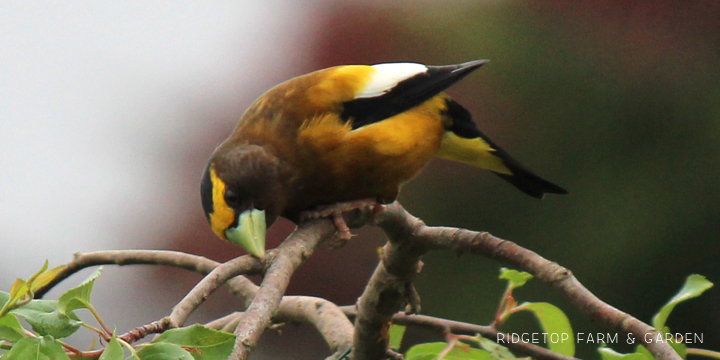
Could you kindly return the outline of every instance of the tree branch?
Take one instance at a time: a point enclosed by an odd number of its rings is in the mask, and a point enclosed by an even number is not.
[[[106,265],[116,265],[120,266],[131,265],[164,265],[183,269],[206,275],[216,267],[219,263],[204,257],[175,251],[159,250],[119,250],[115,251],[102,251],[87,253],[76,253],[73,258],[51,282],[36,291],[33,296],[37,299],[41,298],[52,288],[72,275],[86,268],[95,266]]]
[[[354,329],[352,323],[337,305],[325,299],[315,297],[303,296],[285,296],[282,301],[277,315],[273,319],[274,322],[298,322],[311,323],[323,336],[334,353],[330,358],[336,358],[342,353],[353,345],[353,335]]]
[[[218,288],[224,284],[230,279],[239,275],[248,274],[253,272],[259,268],[264,267],[265,262],[254,257],[245,255],[231,260],[216,267],[208,274],[174,307],[172,312],[169,316],[171,327],[182,327],[187,319],[193,311],[213,293]],[[254,285],[248,280],[244,287]]]
[[[239,360],[247,358],[259,339],[262,332],[269,324],[278,311],[281,301],[294,270],[307,259],[324,239],[335,233],[335,228],[332,222],[326,219],[310,221],[302,224],[278,247],[274,259],[270,259],[270,265],[266,272],[260,287],[235,330],[236,340],[234,349],[228,360]]]
[[[433,249],[450,249],[460,253],[466,252],[483,255],[511,265],[527,272],[559,289],[571,302],[591,319],[599,323],[622,332],[633,334],[658,360],[681,360],[680,356],[665,342],[646,341],[646,334],[651,335],[647,338],[655,339],[660,332],[650,326],[602,301],[589,291],[572,275],[571,271],[532,252],[512,242],[495,237],[485,232],[479,232],[447,227],[428,227],[422,221],[408,213],[399,203],[389,205],[378,215],[379,225],[390,238],[391,243],[404,244],[415,252],[423,252]],[[413,266],[407,266],[406,271],[410,270]]]
[[[353,356],[354,360],[367,359],[384,359],[387,353],[389,337],[388,332],[393,316],[406,304],[410,304],[408,311],[414,311],[420,306],[411,284],[423,265],[419,257],[426,252],[417,247],[411,242],[393,241],[392,237],[382,250],[381,260],[357,303],[357,315],[355,321],[355,330]]]

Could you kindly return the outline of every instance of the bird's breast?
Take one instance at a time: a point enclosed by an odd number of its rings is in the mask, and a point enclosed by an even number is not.
[[[296,165],[304,175],[299,179],[296,203],[309,207],[365,198],[375,198],[387,202],[394,200],[401,184],[417,174],[439,149],[444,133],[440,112],[443,101],[440,96],[429,100],[417,107],[375,123],[352,130],[351,123],[343,123],[336,114],[327,114],[315,117],[305,122],[298,132],[297,143]]]

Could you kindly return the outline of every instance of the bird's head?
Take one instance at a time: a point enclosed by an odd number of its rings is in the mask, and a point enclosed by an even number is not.
[[[268,227],[273,224],[282,210],[278,172],[279,160],[261,147],[254,145],[226,146],[221,145],[211,157],[204,172],[201,184],[201,196],[204,212],[214,233],[221,238],[241,246],[251,254],[263,259],[265,252],[265,234]]]

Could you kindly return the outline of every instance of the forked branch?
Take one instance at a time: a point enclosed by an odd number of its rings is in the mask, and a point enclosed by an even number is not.
[[[512,242],[495,237],[487,233],[447,227],[428,227],[422,221],[408,213],[398,202],[387,206],[377,219],[377,223],[390,238],[390,249],[398,249],[392,253],[407,253],[400,256],[383,256],[383,266],[379,266],[372,278],[382,278],[389,275],[378,276],[378,272],[388,270],[390,276],[395,276],[414,271],[417,267],[408,260],[430,250],[449,249],[459,253],[469,253],[486,256],[528,272],[545,282],[554,286],[588,317],[606,326],[622,332],[632,334],[659,360],[682,360],[667,342],[645,341],[658,338],[659,331],[626,313],[619,310],[600,300],[579,282],[568,269]],[[369,307],[358,307],[358,317],[372,319],[387,312],[381,303],[376,309]],[[382,293],[386,286],[385,282],[370,282],[365,292]],[[362,342],[375,347],[387,347],[387,338],[381,335],[376,337],[377,343]],[[373,311],[378,314],[359,314],[363,311]],[[364,325],[356,321],[356,333],[358,325]],[[368,324],[367,326],[380,326],[377,324]],[[359,351],[371,351],[364,349]]]
[[[212,322],[211,326],[235,331],[237,340],[231,359],[246,359],[264,330],[274,322],[305,322],[313,324],[323,336],[334,353],[340,354],[353,344],[353,359],[383,359],[388,353],[387,330],[392,322],[418,326],[444,326],[457,333],[477,332],[492,340],[494,329],[440,319],[398,313],[406,304],[408,313],[418,312],[419,300],[412,284],[422,265],[420,258],[426,251],[444,249],[487,256],[530,273],[560,290],[569,300],[590,318],[613,329],[632,334],[640,341],[658,336],[658,330],[601,301],[589,291],[565,268],[513,243],[485,233],[445,227],[429,227],[405,211],[397,202],[376,215],[375,221],[391,239],[384,248],[381,261],[357,304],[357,312],[345,310],[345,314],[334,304],[326,300],[309,297],[283,296],[294,270],[309,257],[322,240],[336,232],[330,220],[315,220],[304,223],[279,247],[269,252],[264,260],[246,256],[221,264],[199,256],[169,251],[144,251],[140,250],[110,251],[76,255],[54,282],[35,293],[40,297],[56,284],[83,268],[105,264],[128,265],[142,264],[174,266],[207,275],[173,310],[169,316],[137,328],[121,336],[126,342],[133,342],[147,335],[183,325],[187,318],[215,289],[224,284],[245,303],[247,310]],[[679,356],[664,341],[643,344],[658,360],[680,360]],[[568,360],[572,359],[545,349],[521,344],[517,349],[536,358],[552,360]],[[248,274],[265,274],[259,287],[243,276]],[[355,331],[349,321],[348,316],[355,316]],[[368,212],[354,215],[367,221]]]

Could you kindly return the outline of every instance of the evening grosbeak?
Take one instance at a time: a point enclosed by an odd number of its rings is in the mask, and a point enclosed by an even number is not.
[[[520,164],[478,130],[468,110],[441,92],[488,61],[479,60],[451,66],[430,66],[414,63],[390,63],[367,66],[338,66],[299,76],[274,87],[257,99],[243,115],[234,131],[212,154],[204,171],[201,184],[202,206],[212,229],[219,237],[240,245],[253,255],[263,258],[265,251],[265,231],[280,216],[298,223],[305,213],[329,205],[367,199],[383,204],[395,201],[401,185],[418,173],[433,156],[454,160],[490,170],[526,194],[541,199],[545,193],[566,194],[566,190],[539,177]]]

